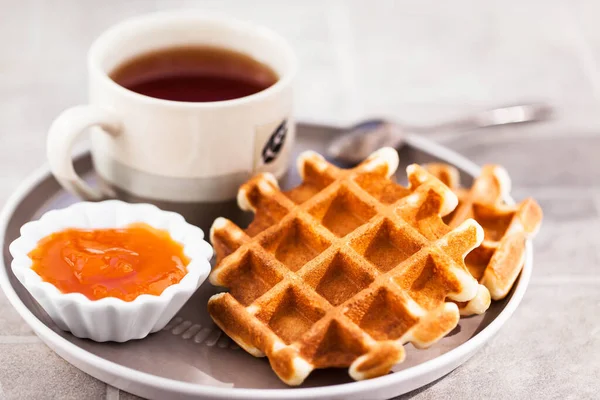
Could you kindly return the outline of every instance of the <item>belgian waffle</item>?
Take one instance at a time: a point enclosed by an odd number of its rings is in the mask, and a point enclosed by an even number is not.
[[[484,232],[474,220],[467,220],[452,230],[441,219],[457,206],[457,198],[446,186],[417,164],[407,167],[409,186],[404,188],[389,179],[398,167],[398,152],[388,147],[374,153],[358,167],[348,170],[339,169],[329,164],[317,153],[305,152],[297,160],[303,183],[291,191],[281,192],[274,177],[268,174],[258,175],[242,186],[237,194],[240,208],[255,212],[255,218],[245,231],[226,219],[218,217],[211,229],[211,239],[217,253],[217,264],[210,277],[212,283],[230,290],[210,297],[208,310],[215,323],[243,348],[254,356],[267,356],[273,369],[282,381],[290,385],[300,385],[314,368],[348,367],[351,377],[358,380],[384,375],[405,357],[404,344],[410,342],[419,348],[428,347],[451,331],[458,324],[459,312],[456,302],[474,302],[489,306],[489,293],[469,274],[464,262],[465,255],[480,244]]]
[[[466,257],[466,264],[473,276],[486,286],[494,300],[502,299],[509,293],[524,263],[526,248],[526,240],[533,237],[538,230],[542,219],[542,210],[535,200],[529,198],[516,205],[509,204],[505,201],[509,196],[511,185],[510,177],[504,168],[496,165],[487,165],[483,167],[480,176],[476,178],[471,188],[461,188],[458,171],[448,164],[430,164],[425,167],[454,191],[459,200],[458,208],[443,218],[450,227],[460,226],[466,219],[473,218],[484,228],[484,238],[483,243]]]

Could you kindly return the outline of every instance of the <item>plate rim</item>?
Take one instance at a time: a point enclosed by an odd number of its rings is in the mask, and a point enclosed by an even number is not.
[[[288,398],[292,399],[349,395],[401,384],[440,369],[447,365],[461,364],[481,346],[494,336],[514,312],[524,296],[530,280],[533,266],[533,247],[530,240],[526,246],[526,260],[511,297],[501,312],[483,329],[464,343],[442,355],[407,369],[373,379],[320,387],[269,389],[222,387],[179,381],[132,369],[90,353],[59,335],[37,318],[33,313],[21,300],[9,280],[6,266],[2,256],[0,263],[5,268],[0,268],[0,286],[11,304],[42,341],[65,359],[56,347],[70,355],[78,364],[91,365],[105,375],[118,377],[114,379],[130,381],[148,388],[193,396],[209,396],[213,398],[239,399],[243,398],[272,399]],[[28,175],[8,199],[0,213],[0,244],[4,243],[8,223],[18,206],[31,190],[51,174],[49,166],[45,163]],[[437,157],[462,169],[471,175],[477,175],[480,169],[476,164],[451,149],[420,136],[409,134],[406,138],[406,144]],[[74,155],[75,160],[90,153],[88,149],[82,149]]]

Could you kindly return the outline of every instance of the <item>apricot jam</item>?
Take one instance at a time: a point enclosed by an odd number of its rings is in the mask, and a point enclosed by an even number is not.
[[[178,283],[186,274],[189,260],[184,254],[182,245],[174,241],[166,231],[160,230],[143,223],[136,223],[123,228],[113,229],[69,229],[54,233],[40,240],[36,248],[28,254],[33,261],[32,269],[45,281],[54,285],[63,293],[81,293],[92,300],[114,297],[130,302],[142,294],[159,295],[169,286]]]

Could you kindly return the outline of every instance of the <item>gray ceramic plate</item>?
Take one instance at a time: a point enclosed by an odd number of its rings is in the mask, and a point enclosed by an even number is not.
[[[260,399],[292,398],[297,399],[333,398],[346,399],[381,399],[393,397],[425,385],[448,373],[465,361],[499,330],[514,311],[523,296],[530,277],[532,265],[532,249],[529,243],[527,261],[516,286],[507,299],[493,304],[485,315],[462,319],[458,327],[449,335],[428,350],[418,350],[407,344],[407,360],[394,368],[393,372],[383,377],[360,382],[352,382],[345,369],[315,371],[300,388],[288,388],[280,382],[271,370],[267,360],[254,358],[240,349],[214,326],[206,311],[207,300],[215,291],[207,281],[163,331],[141,340],[122,344],[94,342],[77,338],[66,332],[60,331],[12,274],[8,246],[18,235],[20,226],[49,210],[63,207],[78,200],[63,191],[45,166],[25,181],[7,203],[0,217],[0,240],[3,250],[3,257],[0,263],[0,284],[12,304],[43,341],[61,356],[82,370],[116,387],[147,398]],[[405,147],[400,151],[401,165],[397,176],[402,182],[405,166],[413,162],[446,161],[458,167],[466,180],[478,173],[478,167],[458,154],[422,138],[409,136]],[[295,152],[310,149],[323,153],[327,142],[340,132],[337,128],[300,124]],[[78,155],[75,165],[78,171],[93,180],[89,153]],[[298,183],[297,171],[292,171],[281,186],[288,187]]]

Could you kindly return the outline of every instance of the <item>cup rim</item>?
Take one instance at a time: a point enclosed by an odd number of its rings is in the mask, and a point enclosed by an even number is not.
[[[123,20],[110,27],[97,37],[90,47],[87,57],[89,75],[88,79],[93,79],[96,75],[103,84],[107,85],[120,94],[132,100],[150,105],[191,109],[222,108],[237,106],[261,100],[280,92],[290,85],[297,71],[297,58],[289,43],[278,33],[267,27],[218,13],[194,10],[163,11],[151,13]],[[123,31],[135,29],[141,26],[154,25],[168,21],[183,21],[212,22],[231,27],[252,30],[281,46],[282,55],[285,59],[288,67],[275,83],[269,87],[256,93],[242,97],[228,100],[205,102],[189,102],[161,99],[137,93],[116,83],[100,65],[102,54],[119,36]]]

